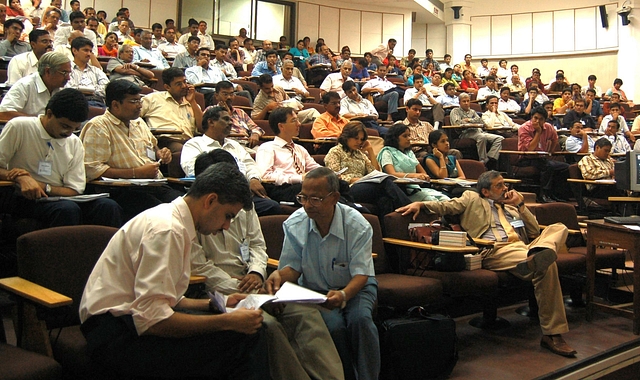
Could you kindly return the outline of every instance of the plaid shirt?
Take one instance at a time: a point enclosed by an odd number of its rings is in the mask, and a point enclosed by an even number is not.
[[[123,122],[106,110],[105,114],[93,118],[83,128],[80,137],[85,148],[85,167],[88,182],[99,177],[107,170],[112,167],[117,169],[136,168],[154,162],[147,154],[147,149],[151,149],[155,152],[157,141],[144,121],[140,118],[130,121],[128,128]],[[162,178],[162,174],[158,171],[158,178]]]

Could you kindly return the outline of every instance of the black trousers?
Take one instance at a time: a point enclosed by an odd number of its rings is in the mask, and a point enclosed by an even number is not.
[[[251,335],[230,331],[223,331],[183,338],[169,338],[147,335],[138,336],[131,315],[115,317],[109,312],[91,317],[80,327],[87,341],[87,350],[92,361],[104,368],[114,372],[121,376],[130,376],[150,378],[182,378],[231,379],[270,379],[266,333],[261,329],[258,333]]]

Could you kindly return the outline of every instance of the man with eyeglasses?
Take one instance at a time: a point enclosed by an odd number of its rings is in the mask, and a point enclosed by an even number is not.
[[[145,118],[151,128],[169,128],[181,130],[181,134],[162,135],[158,136],[158,147],[168,147],[172,153],[182,152],[184,142],[194,137],[195,132],[202,126],[202,111],[195,99],[195,88],[187,82],[183,70],[179,68],[169,68],[162,72],[163,85],[166,91],[148,94],[142,100],[142,106],[140,117]]]
[[[70,77],[71,71],[71,64],[69,59],[63,54],[55,52],[46,52],[40,59],[38,63],[38,72],[29,75],[17,81],[5,95],[0,104],[0,118],[5,119],[9,119],[20,116],[36,116],[44,113],[45,108],[51,96],[65,86]]]
[[[329,91],[321,97],[326,111],[322,114],[314,121],[311,132],[314,138],[337,138],[342,133],[342,129],[350,121],[340,115],[341,105],[341,98],[339,94],[333,91]]]
[[[524,280],[532,281],[535,295],[539,308],[538,314],[543,335],[540,345],[561,356],[574,357],[577,353],[563,339],[561,335],[567,333],[569,329],[566,317],[556,261],[558,250],[564,246],[568,233],[567,227],[560,223],[550,225],[541,232],[535,217],[525,204],[523,195],[514,190],[508,190],[500,173],[496,171],[488,171],[480,175],[477,184],[477,192],[467,190],[461,197],[443,202],[438,201],[416,202],[395,210],[405,215],[413,215],[414,219],[422,210],[439,215],[460,215],[461,226],[474,238],[481,238],[495,242],[491,251],[483,255],[482,267],[493,271],[507,271]]]
[[[296,200],[304,206],[292,214],[283,224],[285,237],[278,267],[266,281],[266,289],[271,293],[277,291],[286,280],[328,295],[321,312],[342,361],[345,379],[378,380],[380,368],[380,357],[378,333],[372,319],[373,309],[377,296],[377,287],[372,258],[372,227],[359,212],[343,204],[338,204],[340,197],[338,177],[331,169],[320,167],[307,173]]]
[[[37,71],[38,60],[47,52],[52,51],[53,47],[50,35],[47,31],[38,29],[33,29],[29,35],[29,38],[32,51],[19,54],[13,57],[9,63],[7,71],[8,78],[6,83],[11,85],[15,83],[21,78],[25,77]]]
[[[106,88],[106,103],[108,108],[104,114],[92,118],[83,128],[80,136],[85,148],[84,158],[87,180],[91,181],[101,177],[131,179],[160,179],[164,178],[159,169],[160,164],[169,164],[172,158],[171,151],[167,148],[158,148],[156,139],[151,133],[148,126],[140,116],[142,105],[141,88],[134,83],[124,80],[118,80],[109,83]],[[149,208],[172,201],[183,194],[164,184],[160,186],[143,186],[125,187],[110,190],[111,198],[120,204],[124,211],[126,220]]]
[[[248,148],[249,153],[253,153],[253,148],[259,144],[260,137],[264,135],[264,131],[257,125],[245,111],[237,107],[233,107],[233,101],[235,94],[232,83],[227,81],[221,81],[216,84],[215,98],[217,105],[226,109],[231,117],[231,134],[238,136],[231,138]]]

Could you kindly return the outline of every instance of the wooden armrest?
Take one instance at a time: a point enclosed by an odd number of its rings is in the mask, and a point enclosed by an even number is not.
[[[584,222],[578,222],[579,227],[583,228],[587,228],[587,224]]]
[[[191,285],[196,284],[200,284],[205,282],[206,280],[206,276],[198,275],[191,275],[190,278],[189,284]]]
[[[569,234],[572,235],[580,235],[582,234],[580,230],[570,229],[568,229]],[[549,226],[546,225],[539,225],[540,229],[543,230]],[[586,223],[585,226],[583,227],[586,227]],[[580,226],[580,223],[579,224]]]
[[[44,287],[30,281],[17,277],[6,278],[0,279],[0,288],[4,289],[43,306],[50,308],[71,305],[72,303],[72,299],[68,297]]]
[[[490,246],[488,247],[494,246],[495,242],[494,241],[480,238],[473,238],[474,242],[479,245],[484,246]]]
[[[445,246],[422,243],[399,239],[391,238],[382,238],[385,243],[417,249],[444,252],[474,253],[476,253],[480,250],[476,247],[471,246],[459,247]]]

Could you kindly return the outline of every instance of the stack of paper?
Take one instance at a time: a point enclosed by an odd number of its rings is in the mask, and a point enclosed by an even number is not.
[[[237,304],[234,309],[227,309],[228,312],[239,308],[256,309],[267,303],[312,303],[317,304],[324,303],[327,298],[325,295],[305,288],[290,282],[285,282],[278,291],[274,295],[262,294],[251,294]]]
[[[472,270],[481,269],[482,267],[482,256],[480,255],[476,255],[468,254],[466,255],[465,256],[466,270]]]
[[[102,177],[102,180],[106,182],[117,183],[124,183],[134,185],[142,186],[146,186],[153,183],[166,183],[167,179],[163,178],[159,179],[115,179],[104,177]]]
[[[439,231],[439,241],[438,245],[460,247],[466,247],[466,232],[460,231]]]
[[[91,201],[96,199],[109,197],[111,195],[108,193],[100,193],[96,194],[86,194],[74,196],[64,196],[44,197],[37,199],[36,202],[53,202],[63,200],[67,200],[72,201],[78,203],[82,203]]]

